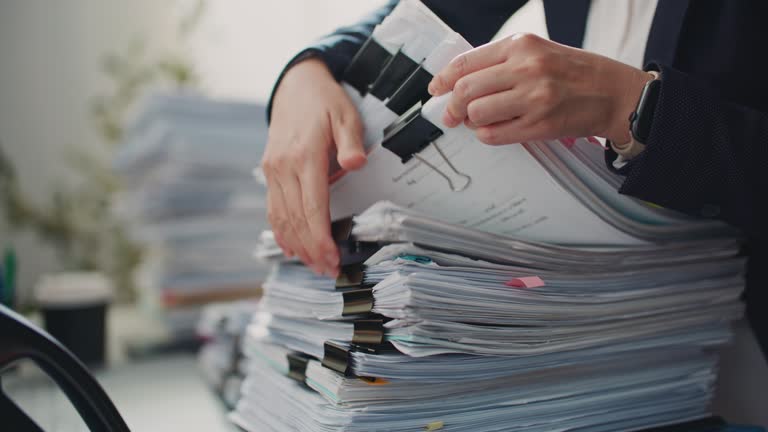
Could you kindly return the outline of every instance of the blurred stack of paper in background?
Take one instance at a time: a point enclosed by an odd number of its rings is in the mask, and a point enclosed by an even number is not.
[[[245,300],[233,302],[212,304],[205,306],[197,326],[197,334],[204,342],[198,355],[198,363],[203,376],[214,392],[218,394],[228,407],[233,409],[240,395],[240,389],[245,373],[245,369],[241,339],[248,325],[257,309],[257,302],[253,300]]]
[[[707,417],[717,371],[716,348],[730,340],[730,322],[741,317],[744,261],[739,255],[740,242],[727,227],[713,221],[688,218],[616,193],[621,180],[604,166],[602,146],[594,139],[568,139],[492,147],[479,142],[467,128],[446,129],[440,121],[447,99],[424,95],[432,74],[469,46],[417,0],[405,0],[380,24],[344,74],[345,86],[363,115],[369,159],[364,169],[341,176],[332,186],[333,234],[342,254],[342,272],[337,280],[315,275],[300,263],[282,260],[271,232],[265,232],[255,255],[277,263],[265,285],[265,296],[242,342],[249,370],[232,420],[248,431],[387,431],[391,430],[556,431],[632,431]]]
[[[149,99],[127,132],[114,164],[123,181],[123,191],[116,205],[117,212],[130,223],[134,237],[149,249],[138,276],[143,301],[166,318],[173,333],[179,337],[192,337],[201,306],[209,302],[235,300],[256,295],[268,269],[248,259],[260,232],[267,226],[265,214],[265,188],[253,182],[252,171],[257,164],[265,146],[267,130],[264,107],[258,104],[212,100],[191,94],[158,94]]]

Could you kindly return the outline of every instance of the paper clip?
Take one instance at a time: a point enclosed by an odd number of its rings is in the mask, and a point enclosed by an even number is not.
[[[411,158],[415,158],[436,172],[447,181],[452,191],[459,192],[468,188],[471,183],[471,177],[459,171],[437,144],[436,140],[443,134],[442,130],[424,118],[421,114],[422,103],[418,102],[398,119],[384,130],[383,146],[400,157],[403,163],[408,162]],[[446,172],[437,167],[434,163],[428,161],[418,153],[430,144],[450,168],[450,172]]]

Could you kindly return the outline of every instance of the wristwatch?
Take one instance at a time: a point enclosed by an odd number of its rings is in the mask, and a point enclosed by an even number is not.
[[[623,161],[629,160],[641,153],[644,149],[649,137],[651,129],[653,117],[660,93],[661,81],[658,72],[652,71],[650,73],[654,78],[646,83],[642,91],[636,109],[629,115],[630,130],[631,140],[627,143],[620,145],[612,142],[610,144],[613,150],[620,156]]]

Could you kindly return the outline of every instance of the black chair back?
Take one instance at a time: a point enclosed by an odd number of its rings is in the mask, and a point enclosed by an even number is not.
[[[91,431],[118,432],[130,431],[128,427],[114,405],[98,382],[82,362],[77,359],[70,351],[49,335],[22,316],[0,304],[0,371],[18,360],[28,359],[33,361],[55,381],[73,405]],[[41,428],[4,392],[0,385],[0,421],[4,429],[20,432],[42,432]]]

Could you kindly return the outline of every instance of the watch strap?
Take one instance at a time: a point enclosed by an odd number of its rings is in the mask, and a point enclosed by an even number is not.
[[[631,140],[627,143],[619,145],[611,141],[609,143],[614,152],[621,156],[626,160],[630,160],[642,152],[645,148],[645,144],[639,142],[632,136]]]
[[[640,104],[638,101],[638,106],[630,117],[630,141],[626,143],[620,144],[610,141],[609,144],[612,150],[619,155],[622,161],[629,161],[641,153],[645,150],[645,144],[639,141],[635,135],[633,122],[638,120],[639,116],[637,110],[640,109]],[[659,73],[655,71],[651,71],[647,72],[654,77],[645,84],[646,88],[651,82],[659,80]],[[645,93],[645,87],[644,89],[643,93]]]

